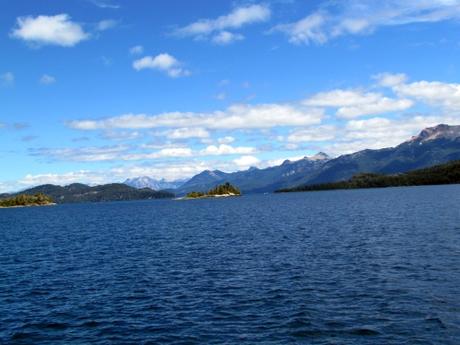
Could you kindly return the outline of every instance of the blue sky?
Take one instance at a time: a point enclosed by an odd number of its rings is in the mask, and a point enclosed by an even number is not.
[[[145,175],[170,180],[189,177],[205,169],[237,170],[274,165],[287,158],[303,157],[322,151],[334,156],[367,148],[394,146],[416,134],[425,127],[441,123],[460,124],[460,0],[383,1],[361,0],[340,1],[276,0],[263,2],[198,0],[194,1],[58,0],[0,1],[0,157],[3,168],[0,172],[0,191],[11,191],[43,183],[65,184],[79,182],[92,184],[122,181],[126,178]]]

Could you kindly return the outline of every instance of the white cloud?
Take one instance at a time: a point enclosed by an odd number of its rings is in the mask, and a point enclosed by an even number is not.
[[[5,73],[0,75],[0,83],[5,86],[7,86],[13,84],[15,80],[15,77],[13,73],[11,72],[7,72]]]
[[[380,86],[387,87],[393,87],[404,83],[408,79],[406,75],[402,73],[397,74],[387,73],[381,73],[374,76],[373,77],[377,82]]]
[[[17,18],[17,25],[12,31],[11,36],[29,42],[40,45],[57,45],[65,47],[72,47],[80,42],[89,38],[89,34],[87,34],[79,24],[72,22],[70,17],[66,14],[61,14],[53,16],[48,16],[42,15],[35,17],[30,16]]]
[[[103,138],[106,139],[121,141],[134,140],[139,138],[143,136],[142,135],[139,131],[122,131],[106,130],[102,135]]]
[[[139,45],[138,45],[131,47],[129,50],[130,54],[135,55],[139,55],[143,53],[144,51],[144,50],[143,46]]]
[[[167,137],[171,139],[180,139],[199,138],[208,138],[210,135],[208,131],[206,129],[202,128],[178,128],[167,132]]]
[[[134,114],[128,114],[114,117],[103,120],[90,120],[72,121],[67,124],[73,128],[83,130],[91,130],[115,128],[134,129],[143,129],[163,127],[171,127],[175,128],[186,127],[200,127],[208,129],[233,129],[256,128],[269,128],[279,126],[306,126],[320,123],[324,115],[322,109],[313,109],[287,104],[265,104],[253,105],[241,104],[231,106],[224,111],[217,111],[210,113],[176,112],[170,113],[164,113],[156,115]]]
[[[336,133],[336,127],[328,125],[321,126],[310,128],[298,129],[291,132],[287,137],[287,141],[292,143],[305,142],[329,141],[335,139]]]
[[[147,56],[137,60],[133,61],[133,68],[138,71],[144,69],[153,69],[165,72],[169,76],[174,78],[184,76],[189,76],[191,72],[181,67],[182,64],[173,56],[167,53],[163,53],[156,56]]]
[[[320,9],[295,22],[275,26],[270,32],[284,32],[292,44],[308,44],[312,43],[323,44],[329,40],[344,35],[369,34],[381,27],[403,25],[418,23],[429,23],[460,19],[460,2],[456,0],[435,0],[431,1],[425,0],[420,1],[406,0],[369,1],[359,0],[350,0],[348,1],[333,1],[323,4]]]
[[[95,147],[67,148],[36,148],[29,149],[29,153],[33,156],[39,156],[44,157],[49,160],[79,162],[97,162],[120,161],[155,160],[165,158],[182,158],[196,156],[219,156],[224,155],[247,154],[255,153],[256,149],[252,147],[247,147],[243,146],[235,147],[225,144],[221,144],[218,146],[210,145],[200,150],[193,150],[192,148],[178,145],[144,145],[138,146],[128,146],[124,145]]]
[[[246,169],[252,166],[254,166],[260,163],[260,161],[257,157],[248,155],[245,155],[233,160],[233,163],[240,169]]]
[[[235,141],[235,138],[231,136],[224,136],[226,137],[218,138],[218,140],[217,140],[219,144],[229,144]]]
[[[164,178],[169,181],[190,177],[204,170],[213,168],[206,162],[196,161],[198,162],[164,163],[152,165],[129,166],[125,164],[119,167],[113,167],[106,171],[79,170],[64,173],[28,174],[16,182],[11,182],[7,184],[0,183],[0,192],[9,192],[38,185],[47,184],[66,185],[74,183],[83,183],[91,185],[97,185],[115,182],[122,182],[128,178],[143,176],[150,176],[154,178],[160,179]]]
[[[125,154],[120,157],[121,160],[131,161],[138,160],[150,160],[162,158],[177,158],[192,157],[193,153],[192,149],[184,147],[173,147],[169,148],[165,148],[160,150],[156,152],[146,153],[139,153]]]
[[[275,26],[271,31],[272,32],[279,31],[284,33],[288,36],[289,42],[295,44],[308,43],[312,42],[321,44],[327,42],[327,36],[324,32],[322,27],[324,24],[326,19],[324,17],[321,13],[314,13],[296,22],[287,24],[283,24]]]
[[[238,7],[228,14],[214,19],[202,19],[176,30],[175,34],[183,37],[188,36],[192,36],[198,39],[208,39],[211,34],[216,33],[211,39],[214,43],[223,44],[227,44],[234,41],[243,39],[242,35],[229,32],[228,29],[238,29],[246,25],[269,21],[271,14],[270,8],[267,5],[255,4],[250,5]]]
[[[47,85],[55,83],[56,81],[55,77],[51,76],[47,74],[45,74],[41,76],[40,81],[41,84]]]
[[[393,88],[395,92],[402,96],[415,98],[416,99],[435,106],[440,106],[450,110],[460,111],[460,84],[452,83],[445,83],[437,81],[430,82],[428,81],[419,81],[414,83],[395,85]]]
[[[30,154],[34,156],[42,156],[51,159],[65,161],[92,162],[105,161],[111,161],[120,159],[121,155],[125,153],[128,147],[119,145],[119,146],[88,147],[76,148],[35,148],[29,149]]]
[[[222,31],[212,37],[212,42],[213,42],[220,45],[227,45],[234,42],[239,41],[244,39],[244,36],[240,34],[235,34],[228,31]]]
[[[116,20],[108,19],[107,20],[103,20],[99,22],[98,21],[97,27],[96,27],[98,31],[105,31],[113,28],[117,25],[117,21]]]
[[[386,97],[382,97],[374,103],[366,103],[350,107],[342,107],[337,110],[337,116],[344,118],[353,118],[362,116],[369,115],[393,112],[398,111],[402,111],[412,107],[413,103],[411,100],[405,99],[391,99]]]
[[[255,153],[255,148],[251,147],[235,147],[225,144],[220,144],[219,146],[211,145],[200,151],[200,154],[205,156],[210,155],[225,155],[244,154],[248,154]]]
[[[30,154],[34,156],[42,156],[52,160],[64,161],[85,162],[121,161],[148,160],[164,158],[185,157],[191,157],[193,154],[193,149],[186,147],[165,147],[153,152],[146,151],[147,147],[146,147],[140,152],[136,152],[137,148],[131,146],[120,145],[116,146],[91,147],[73,148],[45,148],[29,149]]]
[[[23,187],[28,187],[45,184],[49,184],[66,185],[74,183],[88,183],[93,185],[98,184],[102,184],[107,182],[107,178],[100,174],[85,170],[78,170],[80,171],[71,172],[60,174],[55,173],[39,174],[36,175],[28,174],[23,178],[18,181],[19,185]]]
[[[431,127],[441,123],[457,124],[460,120],[460,116],[417,116],[406,116],[394,119],[382,117],[378,117],[362,120],[352,120],[348,121],[342,130],[340,139],[324,148],[326,152],[334,154],[342,154],[351,153],[365,149],[378,149],[395,146],[409,139],[413,136],[418,134],[421,130],[427,127]]]
[[[118,9],[121,7],[120,5],[116,4],[109,0],[88,0],[91,2],[95,5],[100,8],[107,9]]]
[[[222,31],[228,29],[234,29],[239,28],[245,25],[269,20],[271,13],[270,9],[264,5],[251,5],[243,7],[239,7],[235,9],[227,15],[218,17],[217,19],[202,19],[177,30],[177,34],[186,36],[193,35],[191,36],[208,34],[214,31]]]
[[[385,113],[389,112],[406,110],[412,106],[413,102],[407,99],[393,99],[386,97],[379,93],[368,92],[364,92],[356,90],[344,90],[339,89],[320,93],[319,93],[304,101],[305,105],[310,106],[331,107],[338,108],[336,114],[338,117],[345,118],[353,118],[368,115]]]

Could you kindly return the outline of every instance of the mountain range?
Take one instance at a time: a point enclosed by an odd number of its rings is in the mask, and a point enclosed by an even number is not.
[[[93,187],[78,183],[76,183],[66,186],[61,186],[49,184],[37,186],[14,194],[1,194],[0,198],[14,197],[20,194],[34,195],[38,193],[42,193],[52,198],[55,203],[99,202],[104,201],[115,201],[138,200],[149,199],[172,198],[174,194],[164,191],[155,191],[149,188],[137,189],[123,184],[117,183],[95,186]]]
[[[272,192],[277,190],[295,187],[348,180],[353,176],[360,173],[393,174],[406,172],[412,170],[425,168],[455,160],[460,160],[460,126],[440,125],[424,129],[416,136],[394,147],[374,150],[368,149],[354,153],[332,158],[321,152],[315,155],[294,161],[286,160],[280,165],[261,169],[253,167],[247,170],[228,173],[218,170],[206,170],[194,176],[188,180],[169,182],[163,179],[157,180],[147,177],[128,179],[123,184],[117,183],[102,185],[94,187],[76,183],[64,187],[55,185],[42,185],[12,194],[0,194],[0,199],[22,194],[44,193],[52,198],[57,203],[109,201],[166,198],[184,195],[192,191],[204,192],[220,184],[229,183],[237,187],[244,193],[251,193]]]
[[[196,175],[172,191],[178,195],[183,195],[192,191],[206,191],[218,184],[228,182],[238,187],[244,193],[272,192],[279,189],[308,184],[315,184],[346,180],[358,173],[364,172],[390,174],[428,167],[454,160],[460,159],[460,126],[452,126],[441,124],[437,126],[424,129],[417,135],[395,147],[374,150],[368,149],[354,153],[332,158],[321,152],[314,156],[294,161],[285,160],[281,165],[260,169],[254,167],[247,170],[228,173],[218,170],[206,170]]]

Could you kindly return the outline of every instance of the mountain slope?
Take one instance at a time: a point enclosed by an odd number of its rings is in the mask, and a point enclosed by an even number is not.
[[[122,184],[115,183],[91,187],[83,184],[79,184],[75,183],[64,187],[50,184],[39,186],[25,190],[9,196],[14,196],[20,194],[28,194],[33,195],[38,193],[42,193],[52,198],[57,203],[95,202],[106,201],[138,200],[145,199],[170,198],[174,197],[174,194],[163,191],[156,191],[149,189],[138,189]]]
[[[364,150],[351,154],[341,156],[326,163],[315,175],[304,178],[299,184],[306,183],[321,183],[338,181],[347,179],[360,172],[367,172],[389,174],[404,172],[411,170],[423,168],[460,159],[460,126],[437,125],[438,126],[425,129],[417,136],[393,148],[388,148],[377,150]]]
[[[123,183],[129,186],[139,189],[145,188],[149,188],[155,190],[166,190],[175,189],[179,187],[187,181],[183,180],[180,180],[169,182],[164,179],[158,180],[145,176],[140,177],[131,178],[124,181]]]
[[[414,170],[404,173],[389,175],[366,173],[357,174],[350,179],[345,181],[334,182],[319,184],[305,185],[292,188],[280,190],[276,192],[289,192],[314,191],[344,189],[379,188],[389,187],[408,186],[433,185],[452,184],[460,184],[460,161],[451,161],[451,162],[422,169]]]
[[[300,160],[292,162],[288,160],[284,161],[280,166],[271,167],[263,169],[253,168],[244,171],[240,171],[232,173],[226,173],[218,170],[212,171],[207,170],[195,176],[175,191],[179,195],[185,194],[191,191],[198,191],[203,192],[208,190],[218,184],[228,182],[238,187],[244,193],[250,193],[271,191],[286,186],[292,185],[300,178],[316,171],[331,158],[323,153],[320,153],[312,157],[305,157]]]
[[[280,165],[263,169],[252,168],[248,170],[231,173],[227,173],[220,171],[205,171],[195,176],[175,191],[179,196],[191,191],[205,191],[218,184],[228,182],[240,188],[243,193],[270,192],[280,189],[306,184],[315,184],[345,180],[360,172],[364,172],[390,174],[404,172],[411,170],[423,168],[460,159],[460,126],[451,126],[442,124],[437,126],[422,130],[420,134],[395,147],[376,150],[364,150],[351,154],[343,155],[333,159],[322,153],[293,162],[287,160]]]

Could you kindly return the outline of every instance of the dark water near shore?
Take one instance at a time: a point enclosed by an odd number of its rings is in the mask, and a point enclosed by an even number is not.
[[[0,344],[150,344],[257,343],[270,344],[297,343],[320,344],[460,344],[460,185],[450,186],[401,188],[250,196],[212,200],[127,202],[0,210]]]

